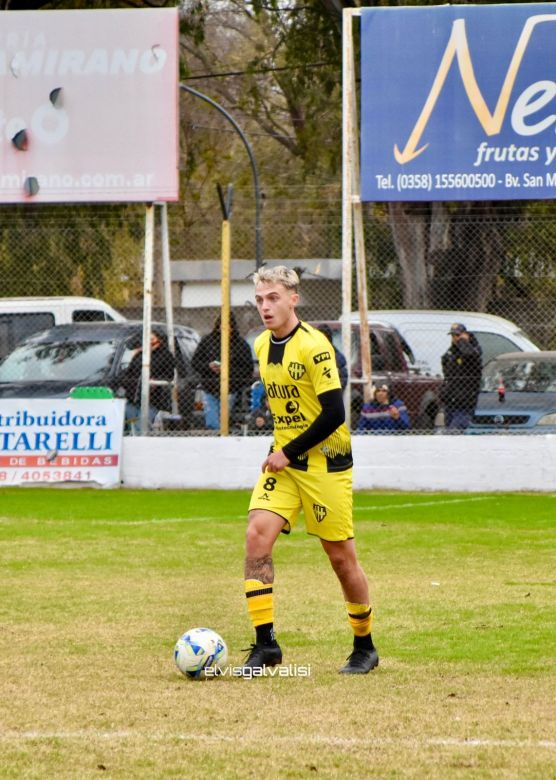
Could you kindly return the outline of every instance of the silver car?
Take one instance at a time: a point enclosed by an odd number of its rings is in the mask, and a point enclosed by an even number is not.
[[[482,384],[476,409],[471,423],[466,432],[470,434],[485,433],[556,433],[556,351],[539,351],[537,352],[516,352],[503,354],[488,363],[483,370]]]

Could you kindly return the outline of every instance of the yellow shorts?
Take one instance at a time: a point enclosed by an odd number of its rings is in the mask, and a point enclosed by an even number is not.
[[[310,473],[291,468],[286,468],[278,473],[265,472],[261,474],[251,496],[249,511],[256,509],[268,510],[284,518],[285,522],[283,532],[288,534],[294,526],[300,510],[303,509],[307,533],[314,535],[326,541],[342,541],[353,538],[352,496],[352,469],[330,473],[326,472]]]

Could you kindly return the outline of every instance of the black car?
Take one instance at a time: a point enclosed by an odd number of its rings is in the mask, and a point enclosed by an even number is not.
[[[106,386],[121,395],[122,381],[136,348],[142,344],[142,322],[104,322],[77,323],[57,326],[33,335],[22,342],[0,363],[0,398],[52,398],[67,397],[72,389],[79,386]],[[174,330],[177,370],[178,410],[181,417],[179,428],[191,428],[194,424],[194,399],[199,377],[191,369],[191,357],[199,341],[199,334],[188,326],[176,325]],[[160,323],[153,323],[151,330],[166,338],[167,326]]]

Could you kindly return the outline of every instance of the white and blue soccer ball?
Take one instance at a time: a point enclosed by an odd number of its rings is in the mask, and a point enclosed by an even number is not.
[[[211,676],[218,673],[219,669],[227,662],[228,652],[226,644],[220,635],[210,628],[192,628],[185,633],[177,640],[174,650],[174,659],[177,667],[185,676],[191,679],[200,679],[205,677],[207,668],[211,670]]]

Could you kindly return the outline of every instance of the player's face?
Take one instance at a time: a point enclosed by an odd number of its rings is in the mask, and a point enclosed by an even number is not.
[[[255,296],[256,305],[264,325],[279,337],[285,336],[293,330],[298,320],[295,309],[300,296],[295,292],[286,288],[281,283],[260,283],[256,285]]]

